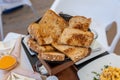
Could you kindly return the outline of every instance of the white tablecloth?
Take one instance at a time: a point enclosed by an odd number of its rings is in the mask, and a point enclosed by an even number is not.
[[[22,46],[21,51],[21,61],[19,62],[21,62],[19,66],[17,67],[21,67],[25,69],[26,70],[33,71],[32,67],[30,63],[24,50]],[[19,35],[20,37],[20,34],[14,33],[7,33],[9,34],[5,37],[4,41],[5,41],[17,38]],[[3,73],[2,69],[1,71],[0,69],[0,80],[1,80],[1,79],[3,76],[2,72]]]

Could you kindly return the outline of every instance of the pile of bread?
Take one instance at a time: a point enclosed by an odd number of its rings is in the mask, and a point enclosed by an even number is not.
[[[42,18],[38,23],[31,23],[28,28],[28,31],[31,37],[29,39],[27,43],[30,48],[34,51],[38,53],[38,57],[44,59],[44,60],[55,61],[63,61],[65,60],[65,56],[69,57],[72,61],[76,62],[84,58],[90,54],[90,46],[93,41],[94,37],[94,34],[88,30],[91,22],[91,18],[87,18],[83,16],[74,16],[68,21],[67,21],[53,11],[48,9]]]

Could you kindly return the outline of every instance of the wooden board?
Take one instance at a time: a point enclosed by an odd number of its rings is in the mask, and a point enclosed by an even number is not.
[[[72,66],[62,71],[55,75],[60,79],[58,80],[79,80],[78,76],[77,75],[77,71],[78,71],[75,66]]]

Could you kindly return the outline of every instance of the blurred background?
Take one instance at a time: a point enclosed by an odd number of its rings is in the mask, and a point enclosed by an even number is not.
[[[7,33],[10,32],[14,32],[24,34],[28,33],[27,32],[27,27],[30,23],[35,21],[41,17],[47,9],[49,9],[54,1],[55,0],[30,0],[32,4],[35,11],[35,13],[33,12],[29,6],[25,5],[13,10],[5,12],[2,14],[3,26],[4,35],[5,37]]]
[[[34,13],[32,10],[29,6],[25,5],[24,6],[20,6],[20,7],[14,10],[4,12],[2,15],[3,26],[4,36],[4,37],[8,34],[6,33],[13,32],[14,32],[22,34],[27,34],[27,28],[29,24],[39,19],[45,12],[47,10],[50,8],[54,1],[55,0],[30,0],[32,4],[33,9],[34,7]],[[114,27],[110,29],[108,33],[107,31],[108,37],[109,44],[111,43],[115,33],[114,34],[115,30],[115,27]],[[116,47],[115,52],[115,53],[120,54],[120,48],[119,50],[120,46],[120,39]]]

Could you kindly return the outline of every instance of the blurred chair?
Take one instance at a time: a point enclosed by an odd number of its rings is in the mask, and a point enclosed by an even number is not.
[[[10,2],[12,3],[6,2],[5,2],[2,0],[0,0],[0,37],[2,41],[4,37],[3,32],[2,18],[1,16],[2,16],[3,11],[17,7],[23,5],[27,5],[31,8],[33,12],[35,12],[32,6],[32,4],[30,0],[18,0],[18,3],[17,1],[15,2]]]
[[[120,10],[119,12],[120,6],[120,1],[118,0],[113,0],[115,1],[111,0],[55,0],[52,6],[51,5],[51,9],[58,13],[62,12],[66,14],[73,15],[79,15],[88,17],[92,18],[92,22],[90,28],[95,29],[98,34],[98,36],[97,41],[105,48],[107,48],[105,49],[111,53],[112,52],[113,52],[117,43],[120,38],[120,18],[119,20],[120,14]],[[116,24],[117,30],[116,36],[114,38],[110,46],[109,47],[107,39],[106,35],[106,31],[108,31],[112,25],[112,24]]]
[[[102,26],[97,25],[93,25],[98,27],[94,28],[98,33],[98,37],[99,36],[97,40],[98,41],[100,41],[98,42],[102,44],[102,45],[108,52],[113,53],[117,44],[120,39],[120,21],[116,20],[118,19],[115,20],[109,24],[104,26],[100,25]],[[113,28],[111,27],[116,27],[116,33],[110,45],[108,43],[107,34],[107,30],[108,32],[110,28]],[[110,36],[110,35],[109,34],[109,36]]]
[[[0,40],[3,40],[3,31],[2,22],[1,13],[0,15]]]

